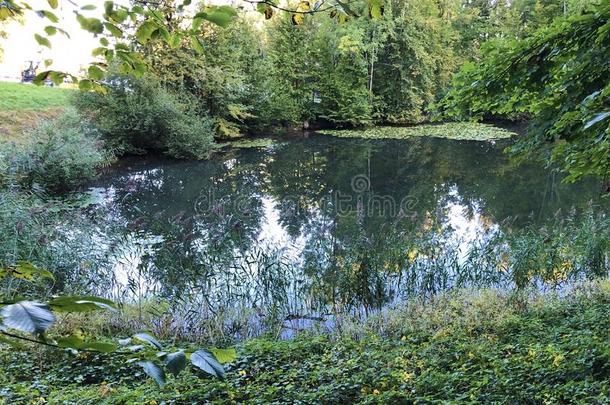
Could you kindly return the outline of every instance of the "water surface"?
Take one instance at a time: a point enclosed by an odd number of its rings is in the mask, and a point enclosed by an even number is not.
[[[277,314],[283,318],[315,317],[343,310],[366,312],[411,295],[428,295],[448,288],[472,284],[499,285],[510,283],[498,269],[498,257],[481,258],[490,239],[526,227],[541,226],[567,214],[586,210],[591,204],[606,209],[597,181],[582,181],[573,185],[561,184],[561,176],[535,163],[515,164],[502,151],[508,142],[480,142],[425,138],[402,140],[343,139],[314,135],[285,141],[261,148],[226,149],[203,162],[129,158],[93,184],[92,194],[111,212],[112,221],[122,221],[131,232],[131,258],[115,267],[116,282],[144,295],[152,294],[183,303],[185,307],[208,314],[229,313],[227,320],[248,308],[261,317]]]

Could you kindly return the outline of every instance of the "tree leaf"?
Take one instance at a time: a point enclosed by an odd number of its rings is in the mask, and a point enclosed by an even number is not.
[[[272,7],[268,5],[267,4],[264,11],[265,19],[267,20],[271,19],[273,17],[274,11]]]
[[[91,65],[88,69],[88,73],[91,78],[95,80],[99,80],[103,79],[104,75],[104,71],[99,67],[95,65]]]
[[[226,378],[225,377],[225,371],[223,367],[214,356],[213,354],[206,350],[201,349],[191,354],[190,360],[192,364],[207,373],[222,379]]]
[[[181,349],[180,351],[173,353],[167,355],[165,361],[166,366],[169,372],[171,372],[176,377],[180,372],[184,370],[186,366],[186,355]]]
[[[109,353],[113,352],[117,349],[117,345],[107,342],[85,342],[79,347],[82,349],[86,349],[93,350],[104,353]]]
[[[139,333],[132,336],[135,338],[139,340],[147,343],[161,351],[162,345],[152,336],[146,333]]]
[[[55,35],[57,32],[57,28],[53,26],[46,26],[44,29],[45,33],[50,36]]]
[[[237,15],[235,9],[229,6],[215,6],[206,8],[206,11],[197,13],[193,19],[203,19],[208,21],[219,26],[224,27],[228,26],[234,19]],[[195,28],[195,20],[193,23],[194,27],[192,28],[197,29],[199,24],[197,24],[197,28]]]
[[[37,276],[54,280],[53,274],[46,270],[40,269],[35,266],[30,262],[20,261],[16,265],[2,269],[0,269],[0,278],[5,276],[9,276],[20,279],[31,281]],[[44,72],[46,76],[50,71]]]
[[[146,44],[151,37],[153,33],[159,28],[159,25],[155,22],[151,20],[146,20],[140,25],[136,31],[135,35],[138,42],[142,44]]]
[[[104,27],[115,37],[120,38],[123,36],[123,32],[120,28],[113,24],[108,22],[104,22]]]
[[[54,84],[57,85],[61,84],[63,81],[65,77],[65,74],[57,71],[50,71],[49,73],[49,77]]]
[[[237,353],[235,349],[236,348],[231,348],[221,349],[215,348],[210,350],[210,351],[219,362],[223,364],[225,363],[229,363],[235,361],[237,357]]]
[[[83,79],[78,82],[79,88],[80,90],[84,91],[88,91],[92,89],[93,85],[92,81],[88,79]]]
[[[181,37],[177,34],[171,34],[167,42],[170,47],[170,48],[174,49],[177,48],[181,41]]]
[[[304,19],[303,15],[295,13],[295,14],[292,15],[291,20],[294,26],[295,25],[300,25],[303,23]]]
[[[92,33],[97,34],[101,34],[104,29],[104,25],[99,19],[95,18],[87,18],[81,14],[77,13],[76,18],[79,23],[81,28]]]
[[[383,13],[383,1],[381,0],[369,0],[369,14],[372,19],[379,19],[382,17]]]
[[[83,341],[79,336],[73,335],[69,335],[71,336],[59,338],[57,339],[57,343],[60,347],[67,348],[72,348],[76,349],[80,348],[83,343]]]
[[[49,40],[46,38],[38,34],[35,34],[34,36],[39,45],[51,48],[51,44]]]
[[[116,310],[116,304],[110,300],[93,296],[60,296],[62,297],[57,297],[47,303],[56,311],[61,312],[87,312],[101,309]],[[81,80],[82,82],[86,80]]]
[[[164,371],[156,364],[150,361],[141,361],[137,363],[143,368],[143,369],[147,375],[154,379],[161,388],[165,385],[166,380]]]
[[[36,13],[43,17],[47,18],[49,20],[54,23],[58,23],[59,22],[59,18],[53,13],[47,10],[40,10]]]
[[[191,39],[191,45],[194,50],[198,53],[200,54],[204,53],[204,49],[200,39],[196,36],[192,36]]]
[[[47,330],[55,321],[55,315],[50,311],[48,306],[41,303],[29,301],[22,301],[7,306],[2,309],[0,315],[3,317],[5,326],[27,333],[40,334]]]
[[[58,6],[58,0],[48,0],[48,4],[49,4],[51,8],[56,9]]]

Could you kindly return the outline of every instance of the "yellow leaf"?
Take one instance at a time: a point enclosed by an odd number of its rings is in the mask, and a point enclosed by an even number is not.
[[[300,25],[302,24],[304,19],[302,14],[293,14],[291,18],[294,25]]]

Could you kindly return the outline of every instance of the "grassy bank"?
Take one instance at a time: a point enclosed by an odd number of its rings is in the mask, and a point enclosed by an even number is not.
[[[0,141],[20,141],[24,131],[35,126],[39,122],[44,119],[55,118],[68,106],[73,90],[61,88],[30,85],[16,83],[0,82]]]
[[[106,403],[110,404],[203,403],[430,403],[440,402],[481,403],[607,403],[610,392],[610,283],[605,281],[583,285],[561,298],[555,295],[528,297],[491,291],[456,293],[439,297],[429,303],[414,302],[371,319],[365,324],[348,324],[331,336],[302,336],[292,341],[250,340],[238,346],[238,360],[227,366],[227,380],[200,379],[189,371],[160,389],[133,365],[125,365],[121,359],[102,355],[76,355],[43,349],[33,352],[0,351],[0,397],[7,403]]]
[[[54,108],[66,107],[73,91],[69,89],[43,86],[39,86],[28,84],[4,82],[0,82],[0,111],[11,111],[28,110],[39,111]]]

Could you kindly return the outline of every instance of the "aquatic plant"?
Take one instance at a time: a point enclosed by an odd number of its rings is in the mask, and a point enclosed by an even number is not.
[[[320,130],[319,133],[338,137],[349,138],[380,139],[402,139],[414,137],[433,137],[457,140],[489,141],[493,140],[510,138],[517,135],[510,131],[486,124],[463,122],[456,122],[450,123],[431,125],[422,125],[406,127],[393,127],[385,126],[359,130]]]

